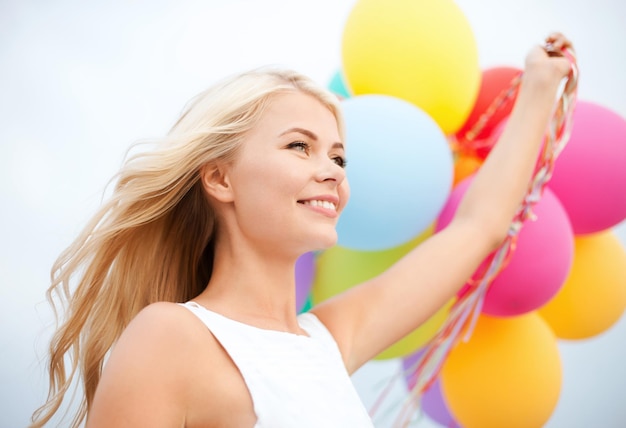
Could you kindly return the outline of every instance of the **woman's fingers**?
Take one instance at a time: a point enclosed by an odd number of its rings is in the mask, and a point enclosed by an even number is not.
[[[549,35],[545,40],[547,47],[551,47],[550,50],[546,49],[548,52],[553,51],[559,52],[566,48],[573,49],[571,41],[567,38],[560,32],[554,32]]]

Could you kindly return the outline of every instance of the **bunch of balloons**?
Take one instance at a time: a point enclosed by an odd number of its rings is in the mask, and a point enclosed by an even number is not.
[[[472,139],[481,142],[473,152],[460,150],[451,142],[463,139],[495,99],[521,71],[515,67],[480,68],[476,43],[469,22],[453,0],[357,0],[343,29],[341,68],[329,83],[329,89],[342,98],[350,160],[351,199],[338,224],[339,245],[319,254],[307,254],[298,262],[296,284],[300,311],[381,273],[446,224],[501,131],[514,103],[514,96],[499,108]],[[422,411],[446,426],[481,427],[540,427],[548,420],[557,403],[563,381],[557,339],[587,339],[606,331],[620,318],[626,307],[626,251],[611,229],[626,218],[626,120],[604,106],[579,99],[574,112],[571,137],[538,204],[533,208],[537,220],[525,222],[509,263],[492,282],[470,339],[457,345],[447,357],[438,379],[422,398]],[[408,368],[445,321],[451,302],[417,330],[379,355],[378,359],[401,358]],[[408,389],[416,382],[407,375]]]

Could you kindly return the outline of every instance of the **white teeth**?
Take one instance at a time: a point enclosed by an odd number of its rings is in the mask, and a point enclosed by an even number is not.
[[[332,210],[336,210],[336,205],[333,203],[329,201],[317,200],[311,200],[307,201],[304,201],[305,204],[308,204],[314,207],[315,207],[319,206],[323,208]]]

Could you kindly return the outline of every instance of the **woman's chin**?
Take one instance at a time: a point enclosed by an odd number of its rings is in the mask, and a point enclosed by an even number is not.
[[[336,231],[334,233],[321,237],[317,240],[316,244],[312,250],[313,251],[321,251],[329,249],[335,246],[338,241],[338,237]]]

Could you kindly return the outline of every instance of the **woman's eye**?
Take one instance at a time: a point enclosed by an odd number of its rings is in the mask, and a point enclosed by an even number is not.
[[[336,163],[336,164],[342,168],[345,168],[347,164],[347,159],[343,157],[339,156],[337,156],[331,159]]]
[[[308,153],[309,149],[309,145],[305,142],[301,141],[295,141],[297,142],[290,143],[287,148],[293,148],[300,151],[307,153]]]

